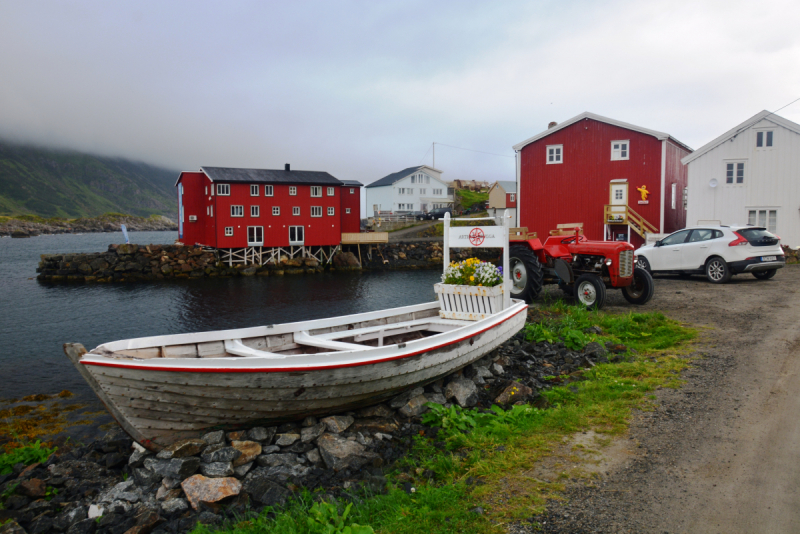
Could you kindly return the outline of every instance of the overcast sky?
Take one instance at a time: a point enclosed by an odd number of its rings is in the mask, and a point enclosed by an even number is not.
[[[406,167],[431,162],[431,141],[511,156],[511,146],[546,129],[548,121],[562,121],[586,111],[668,133],[695,149],[763,109],[774,110],[800,96],[800,1],[657,2],[627,1],[579,2],[284,1],[72,1],[0,0],[0,138],[141,160],[181,171],[213,166],[280,168],[289,161],[295,169],[328,171],[338,178],[369,182]],[[436,165],[447,179],[514,179],[513,159],[436,146]],[[800,101],[778,114],[800,123]]]

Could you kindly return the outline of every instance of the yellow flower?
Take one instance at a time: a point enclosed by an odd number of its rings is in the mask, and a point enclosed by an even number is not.
[[[473,281],[474,281],[474,276],[470,276],[470,280]]]

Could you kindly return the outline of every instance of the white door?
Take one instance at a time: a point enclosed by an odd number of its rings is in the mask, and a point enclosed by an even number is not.
[[[652,255],[653,259],[651,266],[651,270],[681,270],[683,266],[682,254],[685,246],[685,242],[691,230],[682,230],[671,235],[661,240],[661,245],[654,250]]]
[[[681,257],[682,268],[688,270],[702,269],[706,260],[710,254],[710,248],[716,236],[716,232],[719,232],[721,238],[721,232],[710,229],[694,229],[687,242],[681,246],[683,250]]]
[[[304,245],[304,226],[289,226],[289,237],[290,245]]]
[[[611,206],[606,223],[613,224],[616,222],[622,223],[626,222],[628,195],[628,184],[624,182],[612,182],[610,185],[610,199],[609,203]]]
[[[256,227],[247,227],[248,237],[248,246],[263,246],[263,227],[260,226]]]

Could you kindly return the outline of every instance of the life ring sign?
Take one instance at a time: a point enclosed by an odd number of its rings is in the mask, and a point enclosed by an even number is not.
[[[496,247],[500,248],[504,246],[503,239],[503,227],[497,226],[477,226],[473,227],[449,227],[449,246],[459,248],[481,247],[492,248]]]

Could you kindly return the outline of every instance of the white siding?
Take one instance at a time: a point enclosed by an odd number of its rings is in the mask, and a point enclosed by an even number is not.
[[[394,206],[393,186],[390,185],[386,186],[370,188],[366,188],[366,212],[368,217],[374,216],[373,205],[380,205],[379,209],[383,211],[390,211],[395,209]]]
[[[374,205],[380,205],[380,210],[397,212],[412,211],[422,211],[422,205],[427,203],[427,211],[433,209],[432,203],[447,203],[453,199],[447,195],[447,184],[438,179],[432,172],[424,171],[416,171],[390,185],[379,187],[366,188],[367,194],[367,216],[373,216]],[[417,176],[422,173],[430,178],[430,183],[411,183],[411,176]],[[442,190],[441,195],[433,195],[433,188]],[[405,206],[410,204],[414,207],[399,209],[401,204]],[[425,194],[420,193],[421,189],[425,189]],[[400,193],[401,188],[406,192]],[[409,189],[413,193],[408,193]]]
[[[748,209],[777,209],[777,224],[776,233],[781,237],[783,245],[800,246],[800,156],[800,135],[773,122],[766,118],[713,149],[688,163],[688,191],[687,226],[696,225],[698,220],[720,220],[722,224],[746,224],[748,220]],[[726,184],[726,163],[728,162],[745,161],[744,184]],[[756,132],[765,127],[774,130],[773,148],[756,148]],[[716,179],[717,185],[714,189],[709,184],[712,179]]]

